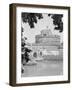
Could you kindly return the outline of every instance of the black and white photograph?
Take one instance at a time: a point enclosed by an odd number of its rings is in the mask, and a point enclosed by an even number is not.
[[[36,5],[18,4],[12,4],[11,8],[10,8],[12,12],[9,14],[14,16],[11,19],[11,28],[10,26],[11,32],[11,51],[11,55],[10,60],[11,58],[10,65],[11,70],[10,75],[10,81],[13,81],[13,85],[36,85],[60,83],[66,83],[70,82],[70,8],[68,7],[56,6],[40,5]]]
[[[63,14],[59,14],[45,13],[30,13],[22,12],[21,15],[21,65],[22,63],[21,70],[21,77],[26,77],[43,76],[54,76],[63,75]]]

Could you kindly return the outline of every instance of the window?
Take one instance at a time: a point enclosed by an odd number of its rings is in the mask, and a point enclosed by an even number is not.
[[[45,36],[46,36],[46,34],[42,34]]]
[[[42,56],[42,52],[40,52],[40,56]]]
[[[35,57],[37,57],[37,53],[35,51],[33,54],[33,57],[37,58]]]

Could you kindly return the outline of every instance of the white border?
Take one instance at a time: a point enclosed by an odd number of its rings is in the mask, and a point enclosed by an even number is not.
[[[16,54],[17,52],[16,59],[17,57],[16,62],[16,83],[24,83],[39,82],[45,82],[58,81],[62,81],[66,80],[64,81],[68,80],[68,11],[67,10],[59,9],[47,9],[41,8],[43,9],[39,8],[35,8],[23,7],[25,8],[21,7],[17,7],[16,10],[16,29],[17,27],[16,31],[17,29],[16,38],[17,38],[16,42],[17,40],[16,45]],[[64,28],[63,36],[64,34],[63,38],[64,42],[63,48],[64,48],[63,52],[64,50],[63,57],[63,75],[59,76],[47,76],[43,77],[45,76],[41,77],[26,77],[22,78],[24,77],[21,78],[21,12],[28,12],[43,13],[50,13],[59,14],[63,14],[64,15],[63,19],[64,25],[63,30]]]

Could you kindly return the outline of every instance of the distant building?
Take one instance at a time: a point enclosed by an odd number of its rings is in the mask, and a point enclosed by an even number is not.
[[[40,35],[36,35],[35,38],[35,43],[32,43],[30,46],[28,43],[28,49],[29,47],[32,51],[32,53],[30,55],[31,59],[40,60],[45,59],[47,56],[47,59],[51,57],[52,56],[54,56],[59,55],[59,51],[58,48],[60,45],[60,36],[58,35],[54,35],[50,32],[52,31],[47,29],[46,30],[42,30]]]

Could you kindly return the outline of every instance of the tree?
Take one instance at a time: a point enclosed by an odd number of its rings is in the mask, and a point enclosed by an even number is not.
[[[59,32],[63,32],[63,24],[62,20],[63,14],[48,14],[49,17],[50,15],[53,20],[53,24],[56,25],[55,30],[59,30]]]
[[[21,58],[22,68],[21,69],[21,73],[24,73],[24,69],[23,66],[30,60],[29,55],[29,53],[33,50],[31,50],[26,47],[24,46],[26,46],[26,42],[27,38],[25,36],[23,39],[22,37],[21,44],[21,53],[22,51]]]
[[[30,28],[34,28],[34,24],[38,22],[38,19],[42,19],[43,17],[42,13],[22,13],[22,20],[24,23],[28,23],[30,27]],[[55,30],[59,30],[59,32],[62,32],[63,30],[63,24],[62,20],[63,14],[48,14],[49,17],[50,15],[53,20],[53,24],[55,25]]]
[[[24,23],[28,23],[30,27],[30,28],[34,28],[34,23],[37,23],[37,19],[42,19],[43,17],[41,13],[22,13],[22,20]]]
[[[21,44],[23,54],[22,52],[22,64],[24,65],[30,60],[29,55],[29,53],[33,50],[31,50],[26,47],[25,48],[26,44],[25,40],[27,40],[27,38],[25,36],[24,39]]]
[[[27,23],[29,24],[30,28],[34,28],[34,24],[37,23],[38,19],[42,19],[43,17],[41,13],[26,13],[24,12],[21,14],[22,22]],[[29,53],[32,51],[26,47],[24,46],[26,46],[26,42],[27,38],[25,37],[21,39],[23,40],[21,45],[22,47],[22,53],[23,51],[22,58],[22,63],[25,64],[30,60],[29,55]],[[21,26],[21,30],[22,34],[21,32],[22,36],[24,31],[22,27]]]

